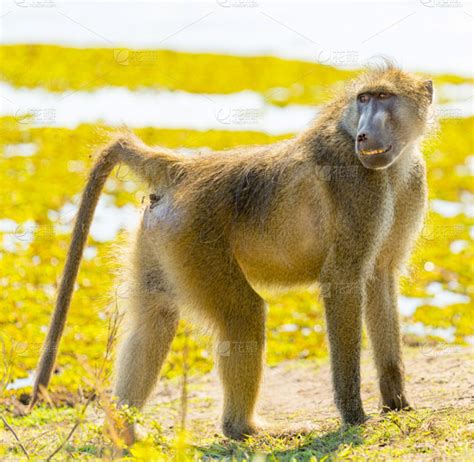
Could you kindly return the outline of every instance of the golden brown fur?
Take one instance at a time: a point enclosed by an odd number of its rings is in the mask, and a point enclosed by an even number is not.
[[[265,337],[265,304],[254,288],[260,286],[286,286],[317,281],[322,285],[330,344],[336,401],[345,423],[354,424],[365,420],[360,394],[359,359],[361,319],[364,310],[379,375],[383,405],[390,409],[406,408],[397,309],[397,275],[422,224],[426,198],[425,166],[417,145],[425,129],[430,103],[430,90],[423,81],[390,66],[362,76],[326,107],[311,127],[290,141],[186,157],[168,151],[148,148],[131,135],[121,135],[103,150],[96,163],[84,193],[53,320],[33,396],[48,383],[80,259],[95,205],[106,177],[117,162],[124,162],[149,185],[154,195],[144,214],[133,249],[130,306],[131,328],[119,351],[115,392],[121,402],[141,407],[152,390],[176,330],[182,309],[198,312],[215,331],[218,344],[218,365],[224,389],[223,433],[236,438],[255,432],[254,409],[261,379]],[[353,104],[358,93],[369,90],[391,91],[400,98],[390,128],[405,146],[396,162],[381,171],[365,168],[354,154],[356,113]]]

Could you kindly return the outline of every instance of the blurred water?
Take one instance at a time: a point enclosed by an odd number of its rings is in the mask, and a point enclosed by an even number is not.
[[[412,324],[406,324],[402,326],[402,332],[406,334],[413,334],[421,337],[428,336],[440,337],[447,342],[453,342],[455,339],[455,334],[456,330],[455,327],[443,328],[437,328],[430,326],[428,326],[420,322]]]
[[[1,81],[0,86],[0,95],[4,97],[0,110],[0,115],[14,115],[24,124],[43,126],[60,126],[73,128],[82,123],[94,123],[100,121],[113,126],[125,124],[131,127],[156,126],[163,128],[186,128],[200,130],[214,129],[229,130],[255,130],[274,134],[297,132],[315,117],[317,110],[310,106],[292,105],[282,108],[267,104],[259,93],[247,91],[225,95],[187,93],[183,91],[163,91],[145,90],[131,91],[125,88],[107,87],[91,92],[52,93],[40,88],[16,88]],[[33,114],[32,120],[27,118],[26,114]]]
[[[430,208],[435,212],[443,216],[448,218],[458,216],[456,215],[464,214],[469,217],[474,217],[474,203],[472,198],[468,201],[459,201],[461,202],[447,201],[438,199],[434,199],[430,201]]]
[[[121,207],[115,206],[113,196],[106,194],[102,194],[97,205],[90,231],[92,238],[99,242],[105,242],[113,240],[120,230],[132,230],[138,225],[140,218],[140,210],[131,204],[127,204]],[[64,205],[56,216],[57,221],[55,226],[56,230],[63,233],[67,232],[71,232],[78,206],[69,202]],[[93,250],[88,250],[88,253],[93,252]]]
[[[409,317],[413,315],[418,307],[426,305],[438,308],[443,308],[455,304],[465,304],[470,302],[470,297],[465,295],[443,289],[435,293],[434,293],[432,297],[416,297],[400,296],[399,301],[399,310],[402,315]]]
[[[6,390],[15,390],[27,387],[33,386],[35,377],[35,371],[29,371],[28,376],[23,378],[19,378],[11,382],[7,385]]]
[[[5,158],[18,157],[29,157],[33,155],[37,152],[38,148],[37,143],[18,143],[14,144],[9,144],[4,146],[4,150],[3,154]]]
[[[4,99],[0,107],[0,115],[13,115],[24,125],[75,127],[81,123],[91,123],[102,122],[112,126],[125,125],[132,127],[155,126],[166,128],[183,128],[201,130],[215,129],[226,130],[248,130],[265,132],[271,134],[293,133],[305,128],[315,117],[318,111],[316,107],[305,105],[291,105],[280,107],[266,103],[261,94],[250,91],[245,91],[226,95],[220,94],[198,94],[181,91],[161,91],[146,89],[134,91],[119,87],[106,87],[91,92],[81,91],[58,93],[49,92],[41,88],[17,88],[4,82],[0,82],[0,94]],[[471,116],[474,112],[472,100],[459,100],[437,106],[438,115],[446,118]],[[26,114],[32,114],[32,118],[28,119]]]
[[[245,55],[272,55],[305,60],[349,68],[357,68],[379,53],[390,56],[406,69],[473,75],[472,3],[464,0],[412,0],[383,2],[377,1],[325,1],[273,2],[258,0],[177,1],[172,2],[130,1],[79,2],[46,0],[5,0],[2,4],[1,17],[2,27],[1,38],[4,43],[50,43],[85,47],[140,48],[163,49]]]

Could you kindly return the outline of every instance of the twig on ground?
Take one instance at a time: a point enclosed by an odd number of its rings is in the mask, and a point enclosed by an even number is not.
[[[2,393],[6,390],[9,383],[11,379],[11,375],[13,364],[13,347],[7,352],[7,347],[5,341],[1,335],[0,337],[0,341],[2,352],[2,358],[3,358],[1,366],[0,381],[0,393]]]
[[[66,444],[70,439],[80,424],[82,423],[84,415],[90,403],[95,395],[92,393],[84,405],[79,417],[64,440],[61,443],[46,459],[47,462],[49,462],[59,451],[63,449]]]
[[[181,419],[181,431],[184,431],[186,429],[186,425],[188,402],[188,388],[189,352],[189,341],[190,331],[188,327],[186,327],[184,334],[183,358],[183,375],[182,379],[181,402],[181,410],[180,415]]]
[[[0,418],[3,422],[6,428],[12,433],[21,449],[29,461],[30,457],[29,454],[25,447],[22,443],[14,429],[11,427],[3,416],[0,416]]]

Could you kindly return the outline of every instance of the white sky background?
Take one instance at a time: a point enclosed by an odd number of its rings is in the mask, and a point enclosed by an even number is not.
[[[82,47],[147,48],[248,55],[274,55],[330,64],[340,67],[357,68],[374,55],[382,54],[394,58],[404,69],[431,72],[449,72],[469,76],[473,75],[473,39],[474,19],[472,2],[460,0],[417,0],[398,2],[369,1],[363,2],[314,1],[310,2],[270,2],[258,0],[222,0],[206,2],[134,2],[130,1],[110,2],[55,2],[51,0],[3,0],[0,15],[0,37],[3,43],[52,43]]]

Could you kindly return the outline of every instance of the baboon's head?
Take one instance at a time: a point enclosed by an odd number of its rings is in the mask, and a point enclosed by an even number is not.
[[[343,128],[354,138],[355,150],[356,154],[361,162],[366,168],[375,169],[385,168],[392,164],[408,146],[420,138],[426,130],[430,116],[430,108],[433,98],[433,88],[431,80],[426,80],[404,72],[391,65],[385,65],[383,69],[374,70],[363,75],[349,85],[346,94],[346,108],[343,118]]]

